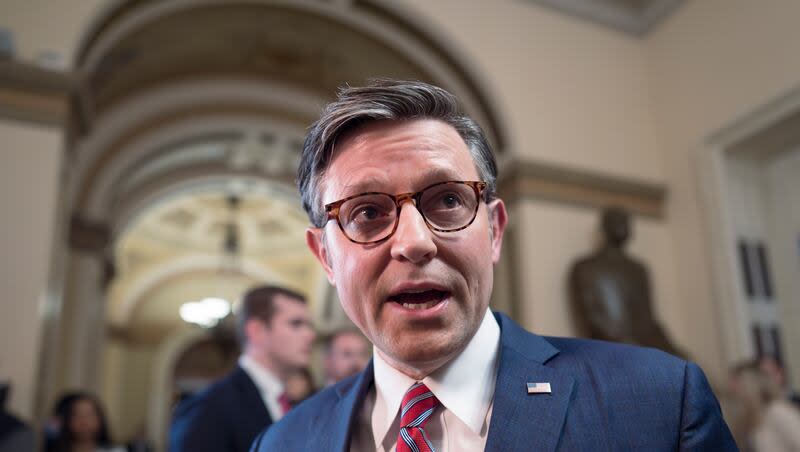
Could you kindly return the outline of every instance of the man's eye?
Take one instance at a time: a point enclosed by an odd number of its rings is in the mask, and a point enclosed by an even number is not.
[[[387,214],[384,209],[382,209],[374,205],[362,205],[353,209],[348,217],[349,222],[361,223],[373,221],[386,216]]]
[[[365,219],[373,219],[377,217],[379,215],[377,210],[373,207],[364,207],[359,209],[356,216]]]
[[[463,205],[463,201],[458,195],[454,193],[446,194],[442,199],[442,203],[445,207],[450,208],[455,208]]]
[[[461,207],[465,205],[464,199],[459,193],[455,192],[447,192],[439,195],[434,201],[431,205],[432,208],[437,210],[450,209],[456,209]]]

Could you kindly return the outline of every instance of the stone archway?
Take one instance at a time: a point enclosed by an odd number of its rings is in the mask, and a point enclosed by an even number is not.
[[[176,0],[168,2],[140,0],[115,2],[100,14],[85,34],[76,56],[76,66],[79,70],[79,85],[73,105],[75,135],[79,137],[91,128],[98,116],[125,97],[171,81],[237,75],[279,82],[329,98],[342,83],[356,84],[377,76],[420,79],[437,83],[457,95],[470,115],[480,122],[499,151],[503,152],[507,144],[502,119],[485,83],[460,50],[420,17],[389,0],[372,0],[321,2],[314,0],[238,0],[222,2],[215,0]]]
[[[423,79],[446,87],[461,99],[467,112],[480,121],[499,152],[503,152],[506,141],[502,121],[479,77],[449,44],[411,14],[386,1],[321,2],[310,0],[283,1],[273,0],[176,0],[169,2],[144,0],[113,2],[86,32],[76,59],[77,87],[71,95],[67,145],[69,158],[65,170],[65,212],[70,238],[61,277],[65,285],[62,320],[46,327],[42,359],[40,411],[60,388],[71,386],[99,387],[95,357],[106,336],[103,319],[107,318],[108,285],[115,275],[112,252],[117,239],[138,213],[153,205],[164,193],[208,189],[238,180],[263,179],[288,187],[293,178],[302,131],[343,82],[355,84],[376,76]],[[216,143],[224,152],[203,152],[203,144]]]

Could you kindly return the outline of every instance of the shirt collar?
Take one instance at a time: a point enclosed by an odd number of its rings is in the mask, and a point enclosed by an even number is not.
[[[241,355],[238,361],[238,363],[250,377],[262,395],[269,395],[270,397],[277,398],[284,392],[284,384],[272,373],[257,362],[252,358],[246,355]]]
[[[497,359],[500,337],[500,328],[491,312],[488,308],[478,329],[464,350],[453,360],[422,380],[444,406],[476,434],[480,434],[493,397],[496,380]],[[401,402],[406,390],[416,381],[390,366],[375,349],[374,358],[374,372],[376,392],[375,415],[373,425],[373,433],[376,443],[381,442],[391,427],[398,414]]]

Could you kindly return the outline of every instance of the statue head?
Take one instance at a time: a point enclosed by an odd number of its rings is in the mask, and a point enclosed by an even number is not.
[[[602,214],[602,227],[605,239],[607,244],[616,247],[622,247],[630,236],[630,214],[625,210],[618,207],[607,207]]]

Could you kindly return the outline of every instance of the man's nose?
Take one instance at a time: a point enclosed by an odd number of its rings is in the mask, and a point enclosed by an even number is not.
[[[436,245],[433,241],[433,234],[427,225],[421,214],[416,207],[413,201],[409,200],[402,204],[399,215],[397,228],[392,238],[391,254],[394,259],[403,260],[407,260],[413,263],[421,263],[434,257],[437,251]]]

